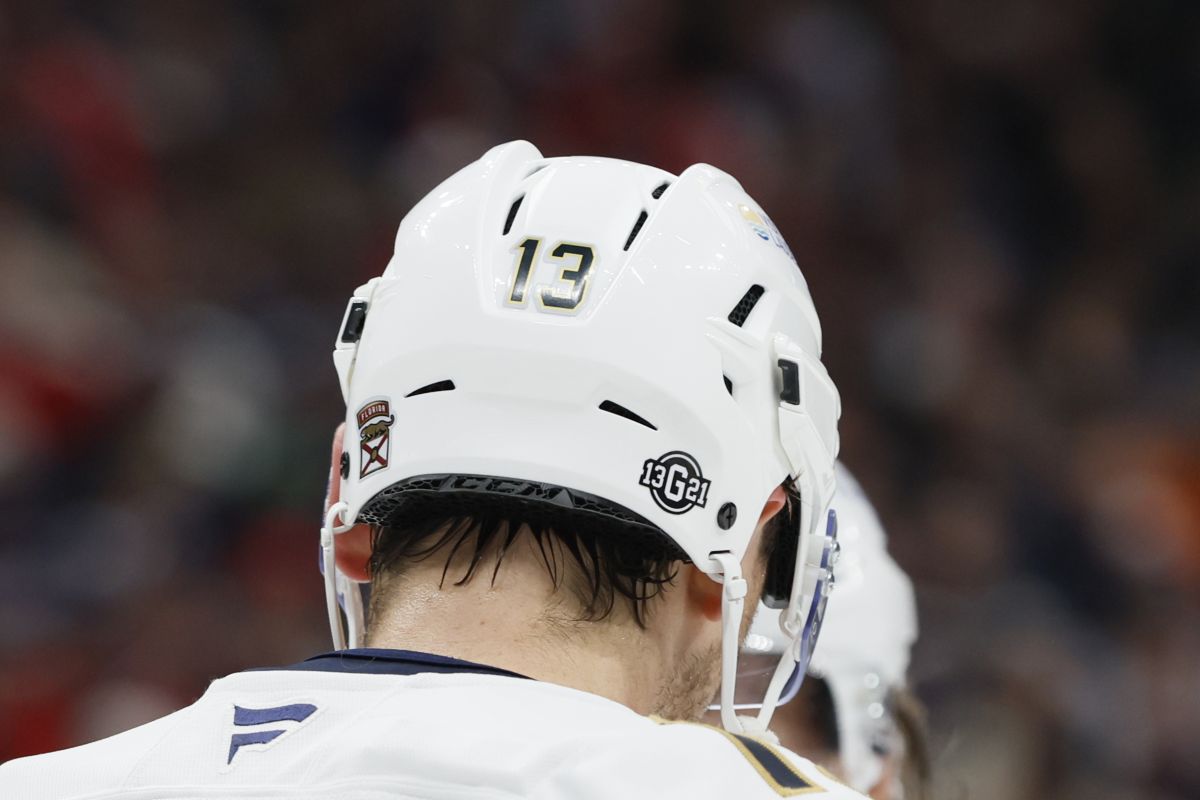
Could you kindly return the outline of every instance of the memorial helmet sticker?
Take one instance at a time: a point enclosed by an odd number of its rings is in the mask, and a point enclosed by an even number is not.
[[[657,505],[670,514],[683,514],[695,507],[705,507],[711,481],[703,477],[700,466],[695,458],[683,451],[672,451],[658,458],[648,459],[644,462],[639,484],[648,488]]]

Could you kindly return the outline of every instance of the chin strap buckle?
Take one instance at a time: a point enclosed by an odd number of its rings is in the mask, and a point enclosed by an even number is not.
[[[741,601],[746,597],[748,590],[748,584],[746,580],[739,576],[727,576],[724,581],[724,595],[727,600],[734,601]]]
[[[736,602],[742,602],[748,593],[748,582],[741,576],[741,562],[727,551],[711,552],[709,558],[720,565],[719,579],[723,586],[723,596],[727,601]]]

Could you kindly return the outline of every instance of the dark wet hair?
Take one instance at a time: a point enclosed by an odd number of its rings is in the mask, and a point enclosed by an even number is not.
[[[578,621],[598,621],[610,617],[618,600],[627,603],[638,625],[644,628],[650,601],[672,583],[686,557],[676,544],[662,532],[547,504],[533,504],[496,496],[480,495],[452,499],[444,496],[413,497],[391,513],[386,525],[372,525],[372,553],[369,566],[372,577],[400,577],[408,565],[441,555],[445,559],[440,584],[465,585],[482,569],[491,571],[490,580],[494,583],[508,551],[523,536],[532,537],[554,586],[567,588],[578,602]],[[765,529],[762,543],[765,555],[774,553],[788,513],[780,513]],[[465,554],[466,567],[452,574],[451,566]],[[374,613],[385,591],[372,598],[371,608]]]

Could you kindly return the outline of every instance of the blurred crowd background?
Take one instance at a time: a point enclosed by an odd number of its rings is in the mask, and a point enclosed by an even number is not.
[[[844,458],[868,489],[919,592],[922,631],[911,678],[929,710],[939,798],[1179,799],[1200,797],[1200,9],[1195,2],[1072,0],[818,2],[594,0],[487,3],[0,0],[0,760],[89,741],[190,703],[213,677],[248,667],[293,662],[328,648],[316,549],[330,435],[342,411],[329,352],[350,290],[386,264],[397,223],[414,200],[496,142],[527,137],[549,155],[588,153],[645,161],[675,171],[704,160],[736,174],[782,228],[807,275],[824,325],[827,363],[844,396]]]

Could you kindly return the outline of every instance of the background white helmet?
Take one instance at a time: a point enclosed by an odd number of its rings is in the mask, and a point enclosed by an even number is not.
[[[734,178],[708,165],[694,165],[678,176],[645,165],[594,157],[545,158],[527,141],[496,147],[431,191],[401,221],[393,257],[383,275],[355,290],[333,352],[347,408],[342,500],[328,513],[322,539],[331,627],[336,647],[347,645],[336,603],[339,595],[347,612],[351,645],[362,639],[361,599],[334,565],[332,538],[355,522],[384,523],[406,497],[486,492],[603,516],[672,541],[681,557],[724,583],[724,675],[731,707],[744,583],[739,568],[762,508],[774,489],[791,476],[799,492],[797,553],[773,586],[782,621],[798,650],[826,551],[825,518],[834,483],[839,397],[820,360],[820,329],[804,278],[777,229]]]
[[[887,552],[887,537],[875,511],[858,482],[839,461],[837,465],[837,490],[832,502],[838,521],[839,555],[834,566],[835,589],[827,606],[822,632],[807,671],[826,680],[834,704],[839,738],[839,753],[848,784],[864,793],[876,785],[883,772],[884,758],[899,746],[899,734],[889,701],[892,692],[905,686],[911,648],[918,635],[915,597],[911,581]],[[788,645],[767,609],[761,609],[744,644],[744,653],[776,653]],[[799,681],[793,681],[785,694],[785,702],[793,697]]]

